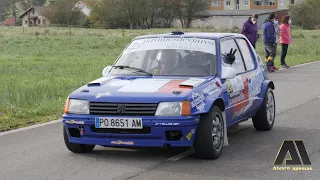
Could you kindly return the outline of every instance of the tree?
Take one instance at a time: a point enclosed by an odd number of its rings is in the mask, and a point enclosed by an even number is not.
[[[292,18],[293,25],[297,25],[304,29],[313,29],[320,25],[320,19],[318,18],[320,15],[320,1],[318,0],[305,0],[307,1],[298,4],[291,8]]]
[[[8,5],[8,0],[0,0],[0,22],[1,22],[5,19],[6,9]]]
[[[114,5],[118,2],[115,0],[102,0],[101,2],[94,6],[91,12],[90,20],[99,26],[101,25],[105,28],[119,26],[124,26],[125,24],[124,20],[125,21],[116,7],[116,5]]]
[[[45,17],[49,19],[52,24],[55,24],[66,25],[69,27],[71,26],[69,25],[74,25],[79,21],[80,13],[81,13],[80,10],[74,7],[77,0],[55,0],[53,3],[48,6],[44,8],[43,12],[42,12]]]
[[[172,0],[163,0],[160,10],[159,16],[158,17],[162,18],[162,22],[164,26],[165,27],[169,28],[169,26],[170,28],[176,13],[174,4]]]
[[[177,11],[178,16],[181,22],[182,27],[186,27],[189,28],[192,22],[198,14],[206,10],[208,10],[208,8],[210,5],[211,0],[173,0],[173,2]],[[186,20],[186,25],[185,23]]]

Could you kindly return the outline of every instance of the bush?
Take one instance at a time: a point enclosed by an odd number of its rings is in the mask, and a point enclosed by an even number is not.
[[[300,28],[312,30],[313,29],[315,29],[320,26],[320,18],[318,18],[320,15],[320,1],[316,0],[308,0],[306,1],[294,6],[295,7],[291,8],[292,18],[292,24],[295,25],[299,26]]]

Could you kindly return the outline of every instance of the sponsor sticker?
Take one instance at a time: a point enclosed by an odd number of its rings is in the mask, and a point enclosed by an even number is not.
[[[196,107],[197,110],[200,111],[204,109],[205,107],[205,102],[204,104],[205,97],[204,95],[200,95],[199,93],[192,92],[192,97],[191,106],[192,108]]]
[[[107,93],[100,93],[96,95],[96,98],[99,98],[105,96],[110,96],[112,94],[109,92],[105,92]]]
[[[68,124],[82,124],[80,125],[84,124],[84,121],[80,121],[70,120],[66,120],[65,123]]]
[[[191,38],[167,38],[157,37],[159,38],[155,38],[139,39],[134,41],[128,46],[124,52],[124,54],[139,51],[151,50],[160,49],[175,49],[188,50],[192,50],[204,52],[214,54],[216,53],[215,49],[215,42],[216,41],[207,39]]]
[[[187,134],[186,138],[189,140],[190,140],[195,132],[195,130],[193,129]]]
[[[173,126],[180,125],[180,123],[155,123],[155,125],[166,126]]]
[[[111,145],[112,144],[122,145],[120,144],[124,145],[134,145],[134,142],[130,141],[123,141],[119,140],[117,141],[111,141]]]
[[[250,97],[258,95],[261,91],[261,85],[263,82],[264,81],[264,77],[262,73],[258,73],[257,75],[252,77],[253,78],[248,78],[248,82],[249,82],[248,86],[249,90],[249,95]]]

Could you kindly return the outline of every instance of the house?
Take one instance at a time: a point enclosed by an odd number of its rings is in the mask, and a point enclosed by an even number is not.
[[[219,29],[229,29],[237,27],[237,28],[241,29],[244,21],[249,17],[254,14],[259,14],[258,26],[260,30],[265,19],[271,12],[275,13],[281,22],[282,17],[289,14],[289,9],[296,4],[304,1],[302,0],[211,0],[211,4],[209,10],[206,11],[199,14],[197,18],[191,23],[191,27],[198,27],[196,28],[205,27]],[[175,20],[173,23],[173,27],[180,28],[181,26],[180,20]]]
[[[46,26],[50,23],[48,19],[43,16],[42,13],[43,7],[39,6],[34,6],[29,8],[18,17],[21,18],[22,18],[22,25],[23,27],[38,26]]]
[[[304,1],[305,0],[211,0],[211,3],[210,10],[266,10],[266,9],[270,10],[289,9],[289,7]]]
[[[85,16],[89,17],[91,14],[91,12],[93,8],[98,2],[96,1],[85,1],[82,0],[78,1],[75,5],[75,7],[79,9]]]
[[[4,22],[0,23],[0,26],[14,26],[15,24],[15,17],[11,17],[11,18],[5,20]]]

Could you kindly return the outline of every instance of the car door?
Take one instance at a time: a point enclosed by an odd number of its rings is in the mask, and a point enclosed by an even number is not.
[[[236,50],[234,63],[230,65],[222,61],[222,72],[225,67],[233,67],[236,71],[236,77],[232,79],[227,79],[224,83],[227,90],[227,97],[226,95],[227,103],[226,110],[227,120],[227,124],[232,124],[243,119],[244,111],[249,102],[248,83],[246,78],[247,74],[247,70],[240,50],[234,38],[225,38],[220,40],[220,50],[222,59],[228,53],[232,50]]]
[[[251,117],[250,116],[254,115],[251,113],[256,111],[258,106],[254,104],[260,104],[263,99],[258,98],[258,95],[261,91],[262,84],[264,80],[264,75],[262,70],[259,64],[258,63],[259,60],[252,46],[250,46],[250,42],[244,38],[237,38],[236,41],[238,45],[241,52],[242,57],[243,57],[247,73],[245,74],[244,78],[247,79],[248,84],[248,88],[249,102],[244,110],[243,118]]]

